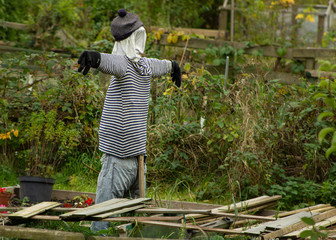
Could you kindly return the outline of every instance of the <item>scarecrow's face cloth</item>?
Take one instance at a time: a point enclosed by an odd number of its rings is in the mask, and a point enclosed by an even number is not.
[[[143,54],[145,49],[146,39],[146,32],[144,28],[145,27],[141,27],[135,31],[127,38],[121,41],[115,42],[114,48],[113,49],[112,54],[121,55],[126,55],[129,59],[133,61],[138,62],[141,57],[141,54]]]

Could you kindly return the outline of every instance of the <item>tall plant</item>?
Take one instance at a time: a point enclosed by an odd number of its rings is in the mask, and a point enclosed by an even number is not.
[[[327,159],[332,154],[336,152],[336,123],[335,119],[336,113],[336,99],[335,101],[336,93],[336,84],[334,80],[336,76],[336,64],[332,64],[331,62],[327,61],[320,61],[320,65],[319,69],[330,74],[327,78],[321,78],[321,79],[318,85],[318,91],[314,97],[318,101],[320,101],[324,104],[320,106],[322,111],[318,117],[318,121],[322,123],[324,127],[319,133],[318,137],[321,144],[328,142],[329,146],[325,154]]]
[[[76,129],[70,128],[61,120],[57,119],[57,113],[54,109],[48,112],[41,110],[40,112],[32,113],[27,123],[24,128],[24,133],[23,133],[25,140],[22,140],[22,144],[25,151],[21,152],[25,162],[25,171],[27,175],[50,177],[53,173],[54,169],[58,167],[62,159],[66,154],[68,150],[72,150],[78,145],[79,133]]]

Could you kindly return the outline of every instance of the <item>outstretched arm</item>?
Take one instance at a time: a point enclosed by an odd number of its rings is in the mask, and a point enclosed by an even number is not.
[[[161,76],[166,74],[170,73],[172,77],[172,81],[176,84],[177,87],[180,87],[181,83],[181,71],[179,66],[177,62],[176,61],[162,60],[157,59],[153,58],[150,58],[149,60],[152,71],[152,76],[155,77]]]
[[[127,69],[127,64],[126,60],[124,56],[108,54],[100,53],[96,51],[84,51],[80,56],[77,63],[81,65],[78,69],[78,73],[82,71],[85,76],[89,71],[91,67],[93,68],[97,68],[102,72],[108,74],[113,75],[117,77],[122,77],[125,73]]]

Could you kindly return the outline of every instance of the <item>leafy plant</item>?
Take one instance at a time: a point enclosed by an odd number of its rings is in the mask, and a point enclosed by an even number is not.
[[[328,237],[328,233],[325,230],[327,229],[324,227],[316,227],[315,224],[316,224],[313,218],[308,217],[305,217],[301,218],[302,221],[311,227],[311,229],[302,231],[300,234],[300,237],[305,239],[308,238],[312,240],[325,239]]]
[[[54,109],[46,113],[42,110],[37,113],[33,113],[24,128],[25,129],[24,136],[27,142],[22,141],[25,151],[22,152],[22,158],[24,158],[25,163],[25,171],[27,175],[50,177],[53,173],[53,171],[60,163],[60,162],[68,150],[72,149],[78,145],[79,132],[74,129],[67,129],[64,122],[56,119],[57,112]]]
[[[326,79],[321,79],[318,86],[319,90],[314,97],[318,101],[322,101],[324,104],[322,113],[319,114],[318,119],[319,122],[326,121],[327,126],[320,130],[318,137],[320,143],[322,144],[327,139],[327,135],[332,135],[329,141],[330,145],[325,154],[327,159],[332,153],[336,152],[336,133],[334,117],[336,110],[335,94],[336,92],[336,83],[330,78]],[[336,76],[334,72],[336,69],[336,64],[332,64],[328,61],[320,61],[320,71],[330,72],[330,77]]]

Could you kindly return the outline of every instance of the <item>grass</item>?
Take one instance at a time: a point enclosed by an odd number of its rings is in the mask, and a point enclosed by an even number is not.
[[[11,166],[5,164],[4,163],[0,169],[0,187],[14,186],[19,184],[18,178],[18,174],[15,172]]]

